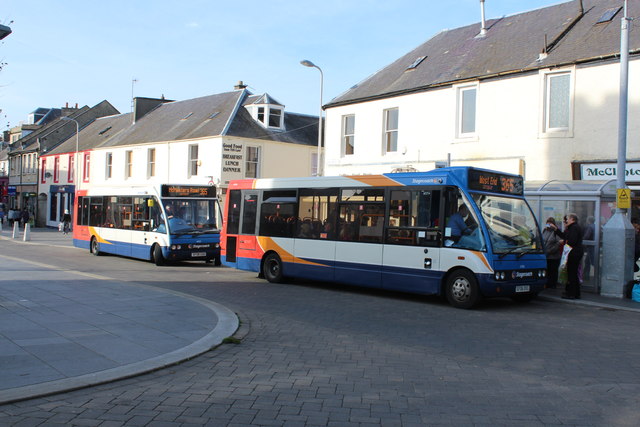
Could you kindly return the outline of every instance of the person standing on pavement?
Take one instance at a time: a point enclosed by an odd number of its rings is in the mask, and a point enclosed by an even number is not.
[[[555,289],[557,286],[559,265],[562,254],[563,242],[555,233],[555,231],[551,224],[556,225],[555,219],[553,217],[549,217],[546,222],[546,225],[542,233],[543,242],[547,260],[547,288]]]
[[[28,209],[25,207],[22,211],[20,218],[24,227],[29,222],[30,216]]]
[[[70,227],[71,217],[68,209],[65,209],[65,210],[62,221],[63,223],[63,234],[68,234]]]
[[[565,240],[565,244],[570,246],[571,250],[568,255],[567,265],[568,281],[565,293],[561,294],[563,299],[580,299],[580,282],[578,272],[581,260],[584,254],[584,250],[582,244],[582,239],[583,233],[578,221],[578,216],[574,213],[568,213],[563,220],[565,226],[564,231],[560,231],[556,225],[552,224],[550,228],[553,228],[556,235]]]

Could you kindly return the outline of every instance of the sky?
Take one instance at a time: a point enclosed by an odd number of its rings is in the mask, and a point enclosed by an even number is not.
[[[318,115],[320,107],[320,71],[300,65],[302,59],[310,60],[322,69],[324,77],[323,104],[415,48],[441,31],[480,22],[480,0],[270,0],[183,0],[179,2],[160,0],[115,0],[100,2],[81,0],[1,0],[0,5],[0,23],[11,27],[13,33],[0,42],[0,63],[5,64],[0,71],[0,130],[16,126],[38,107],[62,107],[66,104],[93,106],[106,99],[122,113],[131,112],[131,96],[183,100],[230,91],[241,79],[254,94],[268,93],[290,112]],[[485,0],[486,19],[497,18],[556,4],[564,0]]]

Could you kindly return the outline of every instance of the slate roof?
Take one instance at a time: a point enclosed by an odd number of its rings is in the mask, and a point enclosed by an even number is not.
[[[18,153],[31,152],[39,150],[43,153],[49,152],[63,142],[76,135],[76,123],[72,121],[64,121],[59,118],[49,123],[11,144],[10,149],[11,156]],[[93,121],[98,117],[119,112],[108,101],[104,100],[93,107],[83,106],[66,117],[68,117],[77,121],[81,130],[89,123]]]
[[[498,19],[486,21],[487,32],[485,37],[477,37],[480,31],[480,23],[443,31],[386,67],[357,84],[325,105],[325,108],[420,91],[461,81],[486,78],[593,61],[600,61],[618,57],[620,49],[620,21],[624,11],[619,11],[611,21],[597,24],[601,16],[609,9],[622,6],[622,0],[576,0]],[[640,53],[640,32],[636,29],[630,32],[629,46],[632,54]],[[640,17],[640,0],[629,0],[628,17]],[[406,70],[417,58],[426,57],[416,68]],[[541,52],[546,52],[546,58],[539,60]]]
[[[285,131],[266,129],[253,120],[244,106],[248,99],[259,99],[244,89],[181,101],[164,102],[133,123],[133,117],[130,113],[101,118],[82,129],[79,136],[79,144],[80,150],[161,142],[186,140],[224,135],[308,145],[317,144],[318,117],[284,112]],[[75,139],[73,136],[48,154],[61,154],[75,151]]]

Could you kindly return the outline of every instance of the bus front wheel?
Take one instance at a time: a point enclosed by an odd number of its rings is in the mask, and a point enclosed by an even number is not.
[[[447,299],[451,305],[457,308],[469,309],[473,307],[481,300],[481,296],[475,276],[469,271],[460,269],[452,272],[447,279],[445,292]]]
[[[102,255],[101,251],[100,250],[100,246],[98,241],[94,236],[91,240],[90,245],[90,251],[93,255],[98,256]]]
[[[165,260],[162,251],[161,247],[159,245],[155,245],[153,249],[153,260],[156,266],[161,266],[165,265]]]
[[[281,283],[283,280],[283,273],[282,262],[279,256],[275,253],[269,253],[264,260],[262,269],[263,275],[269,282],[274,283]]]

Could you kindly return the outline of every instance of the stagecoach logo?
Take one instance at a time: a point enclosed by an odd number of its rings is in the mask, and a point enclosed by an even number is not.
[[[192,244],[191,247],[193,249],[203,249],[208,248],[211,246],[208,244]]]
[[[430,184],[441,183],[444,181],[440,178],[413,178],[412,180],[412,184],[416,185],[425,184]]]
[[[512,274],[512,278],[514,279],[518,279],[529,278],[533,277],[534,273],[531,271],[513,271]]]

